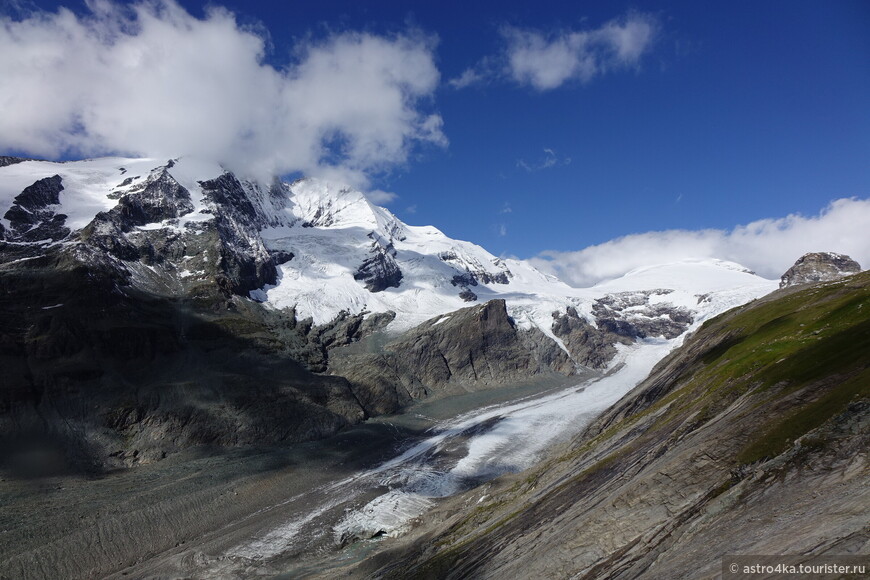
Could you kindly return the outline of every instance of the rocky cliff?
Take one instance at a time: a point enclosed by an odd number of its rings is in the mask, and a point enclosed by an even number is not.
[[[794,265],[781,276],[780,288],[833,280],[862,271],[860,265],[848,256],[831,252],[816,252],[806,254],[797,260]]]
[[[686,332],[693,319],[689,310],[669,303],[649,304],[649,296],[666,295],[669,291],[654,290],[608,294],[592,302],[597,324],[590,323],[572,307],[552,313],[551,332],[560,342],[554,341],[537,328],[520,328],[509,314],[504,300],[493,300],[479,306],[469,307],[431,319],[378,348],[361,353],[359,346],[330,353],[330,373],[349,379],[364,408],[372,415],[394,412],[414,400],[516,384],[522,382],[549,380],[563,381],[583,369],[604,370],[616,354],[617,347],[648,336],[672,338]]]
[[[394,412],[410,402],[428,397],[514,384],[537,377],[554,375],[554,357],[563,363],[569,359],[566,354],[547,340],[534,345],[528,331],[519,330],[508,315],[504,300],[493,300],[483,305],[462,309],[426,322],[388,343],[378,353],[333,352],[329,370],[334,374],[347,378],[357,390],[357,395],[371,415]],[[541,354],[542,345],[551,346],[557,353]]]
[[[869,553],[870,537],[867,521],[870,426],[870,276],[866,273],[786,294],[777,293],[707,322],[683,346],[659,364],[649,378],[542,465],[446,503],[412,539],[356,569],[359,577],[410,578],[716,578],[724,554],[790,554],[809,559],[812,555]]]

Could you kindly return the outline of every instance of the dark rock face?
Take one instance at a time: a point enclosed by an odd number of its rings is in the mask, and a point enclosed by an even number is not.
[[[454,286],[459,286],[467,288],[469,286],[477,286],[478,282],[477,278],[470,273],[466,272],[466,273],[459,275],[454,275],[450,282]]]
[[[459,296],[464,302],[473,302],[477,300],[477,296],[470,288],[470,287],[479,285],[475,276],[467,272],[460,275],[454,275],[450,283],[461,288]]]
[[[147,263],[161,262],[164,257],[155,246],[154,242],[166,249],[171,247],[178,236],[166,236],[137,232],[135,227],[183,216],[194,210],[190,197],[190,193],[184,188],[163,168],[158,168],[146,181],[124,193],[115,207],[108,211],[99,213],[81,232],[81,240],[123,261],[135,261],[142,259]]]
[[[554,334],[561,339],[573,358],[578,364],[592,368],[605,368],[616,353],[615,345],[619,343],[630,344],[633,340],[624,334],[614,332],[607,327],[596,328],[580,317],[574,308],[568,308],[565,314],[553,313],[554,322],[552,328]]]
[[[98,214],[80,233],[82,242],[120,260],[116,267],[129,278],[136,270],[155,291],[202,298],[206,301],[220,300],[235,295],[246,296],[251,291],[277,281],[277,260],[285,262],[293,257],[291,253],[281,252],[271,255],[256,232],[270,222],[252,202],[244,185],[229,173],[200,184],[206,201],[214,215],[213,219],[190,222],[182,230],[176,225],[178,218],[188,215],[194,210],[190,192],[178,183],[169,172],[170,164],[155,169],[146,180],[130,187],[117,186],[118,203],[112,210]],[[167,279],[178,275],[182,264],[188,275],[175,283],[178,288],[166,287]],[[137,265],[163,267],[162,273],[146,272]],[[167,224],[162,227],[140,228],[150,224]]]
[[[281,265],[290,261],[295,257],[293,253],[288,251],[280,250],[270,250],[269,252],[276,266]]]
[[[500,284],[509,284],[509,276],[507,272],[500,272],[496,274],[491,274],[487,272],[481,272],[479,273],[475,273],[474,275],[476,279],[485,284],[491,284],[495,283]]]
[[[71,231],[64,224],[67,216],[62,214],[56,214],[51,206],[59,204],[59,194],[63,189],[62,180],[59,174],[37,181],[23,190],[15,199],[13,206],[3,215],[10,223],[9,239],[23,242],[56,241],[66,238]]]
[[[274,260],[259,237],[251,234],[269,223],[254,206],[238,179],[230,173],[226,173],[218,178],[200,184],[207,199],[211,201],[219,210],[212,224],[216,231],[216,239],[221,257],[218,278],[219,285],[225,288],[228,292],[245,296],[251,291],[276,282],[277,276],[277,268]]]
[[[468,302],[472,302],[477,301],[478,297],[474,292],[467,288],[464,288],[459,294],[459,296],[463,301]]]
[[[781,277],[780,288],[812,283],[836,280],[844,276],[856,273],[861,271],[861,266],[848,256],[831,252],[807,253],[797,260],[795,264]]]
[[[371,292],[380,292],[391,287],[399,288],[403,275],[395,259],[396,252],[391,242],[383,246],[378,240],[374,240],[369,251],[369,255],[354,274],[354,279],[363,282],[367,290]]]
[[[370,415],[393,412],[412,401],[430,396],[481,389],[541,376],[553,376],[560,372],[573,374],[575,367],[561,349],[538,332],[517,330],[513,320],[509,317],[503,300],[494,300],[481,305],[463,309],[428,321],[387,344],[377,352],[331,356],[329,372],[345,377],[352,383],[355,394]],[[547,350],[554,345],[562,358]]]
[[[665,302],[651,303],[650,298],[669,294],[671,290],[653,290],[649,291],[610,294],[596,300],[593,305],[593,313],[596,317],[597,327],[580,317],[575,308],[568,308],[564,314],[554,311],[552,331],[563,343],[576,363],[586,367],[599,369],[605,368],[615,355],[617,344],[629,344],[639,338],[658,336],[671,339],[685,332],[694,319],[687,309]]]
[[[93,269],[44,269],[54,258],[46,258],[43,265],[29,259],[24,266],[0,270],[0,307],[4,313],[0,336],[0,362],[4,376],[0,390],[0,436],[5,440],[37,441],[75,468],[94,472],[158,460],[183,448],[202,445],[225,447],[282,443],[322,438],[365,418],[365,413],[345,378],[315,375],[305,367],[299,352],[307,347],[317,359],[321,349],[354,340],[385,321],[346,320],[330,328],[280,328],[287,322],[247,301],[236,299],[236,309],[215,314],[196,309],[195,305],[129,291],[121,292],[115,280]],[[10,458],[2,456],[13,449],[0,448],[0,464]]]
[[[164,168],[159,171],[140,186],[132,188],[118,200],[118,205],[107,212],[109,218],[118,223],[121,230],[127,232],[131,230],[136,226],[141,226],[183,216],[190,213],[194,209],[189,192],[176,181]]]
[[[3,167],[23,162],[30,159],[24,158],[15,157],[7,156],[0,156],[0,167]]]
[[[529,354],[524,352],[512,319],[507,314],[505,302],[501,300],[493,300],[481,306],[461,310],[435,321],[422,325],[407,335],[399,342],[392,343],[389,348],[412,368],[421,370],[417,376],[423,385],[433,386],[451,379],[461,381],[495,381],[516,377],[518,373],[539,370],[536,363]]]

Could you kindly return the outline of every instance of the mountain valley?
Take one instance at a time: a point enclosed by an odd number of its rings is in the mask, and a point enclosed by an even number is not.
[[[0,410],[0,501],[8,507],[0,525],[0,578],[333,576],[403,578],[715,577],[725,553],[866,554],[868,360],[870,280],[848,256],[810,253],[779,281],[759,277],[737,263],[711,259],[652,264],[588,288],[574,288],[522,261],[494,256],[476,244],[451,239],[432,226],[409,226],[350,187],[313,179],[262,184],[203,161],[110,158],[60,163],[0,157],[0,360],[3,370]]]

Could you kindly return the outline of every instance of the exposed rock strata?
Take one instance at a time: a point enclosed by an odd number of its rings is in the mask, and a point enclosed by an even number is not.
[[[628,344],[633,340],[625,335],[614,332],[607,327],[597,328],[592,325],[584,318],[579,316],[575,308],[568,308],[564,314],[554,313],[553,333],[560,338],[576,363],[592,368],[604,368],[616,353],[616,344]]]

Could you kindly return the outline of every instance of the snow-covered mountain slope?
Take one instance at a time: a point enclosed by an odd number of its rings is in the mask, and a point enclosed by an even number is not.
[[[565,348],[556,327],[561,315],[563,329],[579,319],[595,328],[602,324],[622,336],[675,335],[717,313],[774,290],[777,283],[760,278],[733,263],[711,260],[650,266],[591,288],[575,289],[519,260],[498,258],[473,243],[451,239],[433,226],[408,226],[386,209],[371,204],[362,193],[340,185],[312,179],[264,185],[238,179],[218,165],[184,157],[174,160],[110,158],[62,163],[19,161],[0,167],[0,233],[7,249],[5,260],[25,259],[45,248],[68,248],[82,261],[104,255],[136,286],[173,295],[191,295],[211,286],[256,300],[274,309],[294,309],[297,319],[311,318],[315,325],[327,324],[341,314],[397,313],[390,329],[399,331],[475,303],[504,298],[513,321],[522,329],[536,328]]]
[[[537,328],[558,342],[552,331],[554,313],[573,308],[590,323],[596,324],[596,301],[607,295],[635,296],[625,315],[639,317],[646,312],[659,318],[667,314],[655,304],[671,304],[686,309],[698,323],[710,316],[774,290],[777,284],[759,277],[736,264],[719,260],[691,261],[653,266],[630,272],[625,277],[585,289],[575,289],[519,260],[498,258],[473,243],[451,239],[432,226],[407,226],[385,209],[373,205],[359,192],[317,180],[302,180],[289,186],[292,204],[285,211],[296,218],[260,232],[268,248],[295,257],[280,265],[277,283],[254,295],[276,308],[294,307],[300,317],[312,317],[316,323],[327,323],[344,310],[351,313],[392,311],[398,314],[391,328],[401,330],[474,303],[501,298],[507,301],[508,311],[521,328]],[[655,291],[648,297],[639,291]]]
[[[432,317],[467,306],[469,302],[483,302],[493,298],[507,298],[512,307],[527,298],[569,295],[572,289],[554,278],[543,274],[521,261],[499,259],[475,244],[449,238],[435,227],[405,225],[387,210],[373,205],[359,192],[316,180],[303,180],[290,185],[292,205],[286,211],[297,219],[262,231],[263,238],[271,249],[294,255],[293,259],[281,265],[279,280],[258,297],[279,308],[294,306],[301,317],[311,316],[317,324],[327,322],[343,310],[351,313],[393,311],[397,313],[395,328],[407,328]]]

